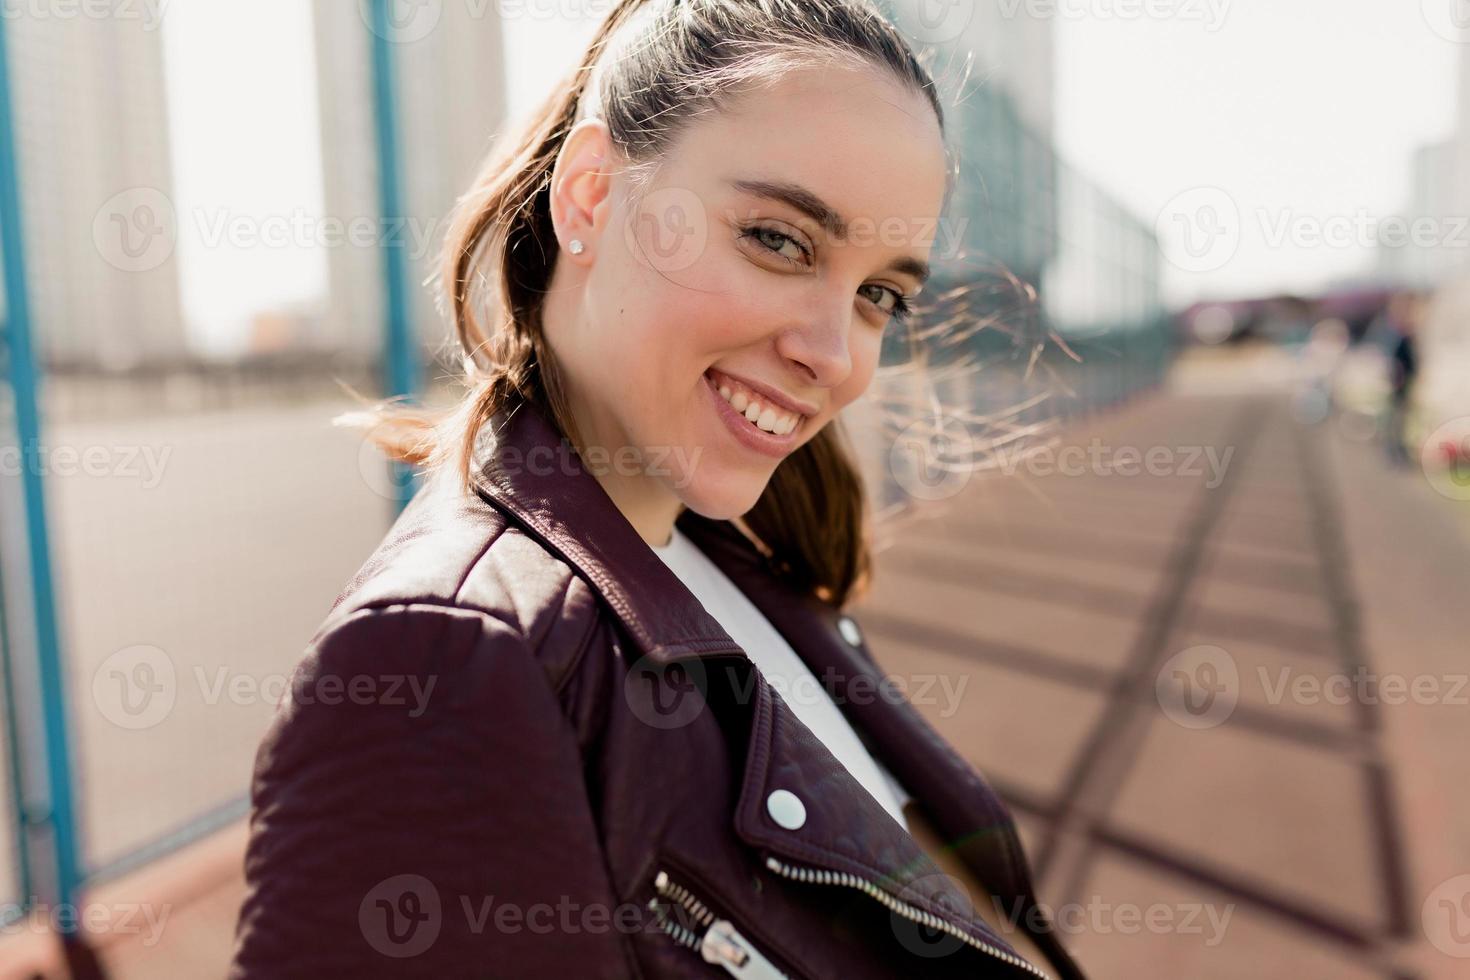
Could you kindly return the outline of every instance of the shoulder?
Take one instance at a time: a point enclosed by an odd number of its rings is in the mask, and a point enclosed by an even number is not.
[[[535,657],[554,690],[562,687],[588,647],[605,612],[595,591],[568,563],[482,498],[433,482],[419,492],[338,597],[311,642],[317,646],[369,631],[409,652],[424,646],[460,649],[489,645],[517,648]]]

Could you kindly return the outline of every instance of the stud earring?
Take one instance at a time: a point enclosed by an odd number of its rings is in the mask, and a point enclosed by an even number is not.
[[[569,244],[569,250],[572,254],[577,255],[581,254],[584,250],[584,245],[579,239],[572,239]]]

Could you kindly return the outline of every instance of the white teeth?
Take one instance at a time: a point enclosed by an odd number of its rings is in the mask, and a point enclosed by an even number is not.
[[[799,416],[788,413],[774,406],[762,405],[759,401],[750,399],[743,391],[734,390],[728,383],[721,383],[718,388],[719,393],[733,408],[750,422],[765,431],[778,435],[784,435],[792,431],[799,422]]]

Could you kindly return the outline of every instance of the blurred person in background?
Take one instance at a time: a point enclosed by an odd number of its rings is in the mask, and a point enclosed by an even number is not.
[[[1369,328],[1369,336],[1382,346],[1388,358],[1388,401],[1383,435],[1386,454],[1392,465],[1405,466],[1411,463],[1409,426],[1412,401],[1419,369],[1419,355],[1416,334],[1423,304],[1416,292],[1404,291],[1393,295],[1383,313]]]
[[[359,419],[394,456],[424,466],[429,478],[316,632],[258,752],[232,980],[309,976],[690,977],[724,970],[739,977],[1081,977],[1040,904],[1010,814],[982,777],[890,686],[845,607],[869,580],[869,508],[837,415],[872,382],[885,330],[902,330],[926,275],[932,229],[951,193],[954,172],[934,81],[896,30],[863,0],[625,0],[614,7],[577,67],[518,136],[498,148],[461,202],[446,243],[441,286],[464,356],[468,395],[445,416],[382,404]],[[1014,913],[1008,929],[975,911],[983,897]],[[875,238],[895,218],[915,234]]]

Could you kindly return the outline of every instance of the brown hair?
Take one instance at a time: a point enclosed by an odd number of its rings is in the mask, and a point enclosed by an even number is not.
[[[542,331],[542,303],[559,249],[549,209],[549,179],[566,135],[579,119],[593,113],[604,121],[629,167],[634,188],[642,188],[684,126],[747,86],[757,86],[795,68],[837,63],[884,68],[927,98],[943,128],[944,118],[934,81],[893,25],[864,0],[620,0],[595,34],[582,61],[531,117],[520,136],[491,152],[469,192],[460,198],[450,223],[439,272],[440,302],[457,332],[469,392],[455,408],[441,415],[384,401],[338,420],[371,429],[371,438],[397,459],[434,469],[453,464],[466,490],[471,486],[470,460],[476,434],[494,413],[517,397],[537,402],[575,444],[575,430],[561,378]],[[778,464],[764,492],[742,522],[771,560],[773,570],[794,587],[841,607],[865,585],[871,572],[871,537],[862,479],[837,419]]]

